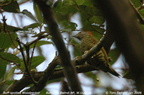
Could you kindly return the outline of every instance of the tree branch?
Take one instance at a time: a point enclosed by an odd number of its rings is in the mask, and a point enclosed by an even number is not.
[[[135,13],[138,19],[141,24],[144,24],[144,20],[142,16],[139,12],[135,7],[131,1],[132,0],[129,0],[129,2]]]
[[[33,86],[29,89],[23,92],[36,92],[40,91],[45,87],[47,82],[52,75],[56,66],[59,65],[56,63],[60,63],[60,60],[58,56],[57,55],[49,65],[47,69],[43,72],[43,74],[39,79],[37,84]]]
[[[47,3],[42,0],[35,0],[33,1],[37,3],[39,7],[42,12],[43,16],[48,27],[50,33],[52,37],[53,42],[54,42],[59,53],[60,58],[61,60],[61,64],[63,67],[64,74],[67,80],[69,85],[70,85],[72,91],[77,92],[77,91],[81,92],[82,90],[77,76],[76,71],[70,60],[70,55],[68,51],[65,46],[64,41],[63,42],[62,37],[58,28],[58,26],[55,19],[52,11],[50,7],[51,6],[49,6],[45,4]]]
[[[103,47],[109,42],[108,37],[109,39],[109,35],[104,35],[106,36],[102,36],[104,37],[93,47],[86,53],[84,53],[80,58],[79,56],[79,60],[75,61],[78,63],[76,64],[82,64],[83,63],[88,59],[99,51],[100,51],[102,47]]]
[[[90,51],[84,54],[80,57],[76,58],[70,62],[73,63],[75,65],[76,69],[77,72],[79,73],[90,72],[88,71],[99,70],[92,67],[92,66],[88,64],[84,64],[87,59],[92,56],[94,56],[92,55],[96,53],[104,46],[108,44],[106,43],[110,41],[106,39],[112,36],[106,35],[108,36],[104,36],[101,41],[90,50],[88,50]],[[52,74],[52,72],[54,69],[56,64],[61,64],[60,58],[58,57],[57,59],[53,59],[53,60],[48,67],[45,72],[46,73],[42,72],[33,72],[31,73],[34,78],[36,81],[40,80],[40,77],[44,82],[44,84],[47,84],[45,83],[51,80],[57,79],[63,77],[64,77],[63,71],[62,69],[60,70],[55,70]],[[13,92],[16,91],[20,91],[24,88],[28,86],[28,85],[32,83],[31,79],[30,81],[29,78],[30,80],[29,76],[25,76],[20,80],[15,82],[5,91],[9,91]],[[40,88],[42,88],[45,86],[43,85],[44,86],[40,86]],[[30,91],[34,90],[32,89],[28,90]],[[42,76],[46,76],[44,77],[42,79]]]
[[[135,13],[128,0],[99,0],[96,2],[97,0],[92,0],[96,3],[99,3],[105,16],[110,25],[111,29],[112,29],[111,34],[113,35],[118,47],[120,47],[121,50],[124,55],[132,73],[132,79],[135,80],[136,84],[137,90],[143,91],[144,87],[144,59],[143,61],[144,55],[144,44],[143,46],[144,40],[144,36],[142,31],[141,30],[136,18]]]
[[[5,92],[13,92],[20,91],[29,85],[33,83],[29,76],[23,76],[22,79],[18,80],[16,80],[9,86],[10,87],[6,89]],[[80,65],[76,67],[77,72],[79,73],[83,73],[95,70],[97,70],[90,65],[86,64],[83,65]],[[48,80],[48,81],[58,79],[64,77],[64,74],[62,68],[61,70],[57,70],[53,72],[51,76]],[[33,77],[36,81],[40,80],[40,79],[44,74],[44,72],[31,72],[31,73]]]

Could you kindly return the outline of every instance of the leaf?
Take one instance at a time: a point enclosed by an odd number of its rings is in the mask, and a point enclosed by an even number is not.
[[[92,32],[93,36],[95,36],[96,39],[100,40],[101,39],[103,35],[102,36],[99,32],[93,31],[89,31]]]
[[[77,10],[75,7],[76,6],[70,5],[72,6],[64,6],[59,9],[58,12],[63,15],[68,15],[73,14],[78,11]]]
[[[142,31],[144,32],[144,25],[142,23],[140,26]]]
[[[63,1],[63,6],[68,6],[76,4],[72,1],[74,0],[67,0]]]
[[[77,10],[75,6],[73,5],[68,5],[70,6],[66,5],[65,6],[63,5],[61,6],[58,7],[60,8],[54,8],[56,19],[57,17],[58,22],[64,21],[65,20],[69,21],[71,15],[72,16],[75,12],[76,14]]]
[[[41,12],[37,4],[36,5],[35,1],[33,5],[35,13],[37,18],[40,23],[43,23],[43,17]]]
[[[133,4],[133,6],[134,4],[136,8],[137,6],[137,8],[141,6],[142,6],[142,4],[140,0],[131,0]]]
[[[119,57],[121,53],[119,49],[117,48],[113,48],[115,49],[112,49],[108,55],[112,58],[112,62],[109,63],[112,64],[116,62],[116,61]]]
[[[95,35],[97,39],[99,39],[103,36],[102,35],[105,31],[105,29],[100,27],[101,26],[91,25],[88,23],[84,23],[83,28],[82,26],[83,31],[89,31],[93,33],[94,35],[94,37]]]
[[[93,4],[92,0],[85,0],[85,3],[84,1],[83,5],[88,6],[94,5]]]
[[[38,41],[35,46],[33,43],[30,47],[31,48],[35,47],[33,46],[38,47],[44,45],[50,44],[54,44],[52,42],[48,41]]]
[[[16,55],[8,53],[0,53],[0,59],[3,60],[7,61],[8,62],[20,63],[20,60]]]
[[[31,69],[34,69],[35,68],[45,60],[46,59],[42,56],[36,56],[32,58]]]
[[[25,9],[26,10],[24,10],[21,12],[30,18],[34,21],[38,23],[39,23],[35,17],[34,17],[32,13]]]
[[[100,25],[104,23],[105,19],[103,17],[99,16],[94,16],[92,17],[88,20],[92,23],[99,24]]]
[[[28,30],[30,28],[34,29],[35,28],[41,26],[41,24],[39,23],[34,23],[23,27],[23,30]]]
[[[10,3],[3,6],[2,7],[3,10],[9,12],[19,13],[20,12],[19,3],[18,5],[17,1],[13,0],[10,0],[13,2],[10,2]],[[7,2],[7,1],[6,0],[6,2]],[[4,3],[4,2],[3,1],[3,3]]]
[[[53,8],[56,13],[60,8],[61,8],[63,4],[62,0],[57,0],[54,4]]]
[[[6,70],[7,65],[9,62],[0,58],[0,79],[4,77]]]
[[[82,5],[85,6],[89,6],[93,5],[93,4],[92,0],[75,0],[75,1],[78,6]]]
[[[144,9],[142,9],[139,11],[143,18],[144,18]]]
[[[24,62],[23,59],[20,59],[19,69],[24,72],[25,68]]]
[[[11,25],[7,25],[6,28],[11,32],[15,32],[19,30],[23,30],[21,28],[12,26]]]
[[[65,21],[61,21],[60,23],[64,29],[68,29],[75,30],[77,26],[77,24],[75,23],[64,20]]]
[[[5,74],[4,79],[5,80],[12,80],[13,78],[14,72],[16,68],[16,67],[17,66],[13,67]]]
[[[15,81],[11,80],[8,80],[6,81],[5,82],[6,85],[10,85]]]
[[[95,81],[96,81],[97,77],[93,72],[87,72],[83,74],[85,75],[85,76]]]
[[[1,59],[0,60],[0,79],[3,78],[6,71],[6,67],[8,63],[9,62],[4,61]]]
[[[47,89],[44,89],[40,91],[40,95],[46,95],[44,94],[48,95],[51,95],[50,92],[49,93]]]
[[[10,25],[6,25],[6,29],[10,32],[15,32],[19,30],[23,30],[21,28],[12,26]],[[1,27],[0,32],[3,32],[3,23],[0,23],[0,29]]]
[[[80,44],[78,42],[77,43],[75,39],[71,39],[70,43],[72,44],[70,45],[73,45],[74,50],[73,54],[74,52],[74,56],[81,56],[82,54],[80,48]]]
[[[8,48],[13,44],[13,42],[16,38],[18,36],[14,33],[6,34],[8,33],[0,33],[0,48],[5,48],[3,49]]]
[[[75,1],[79,7],[79,5],[80,5],[84,5],[82,4],[86,1],[84,0],[75,0]]]

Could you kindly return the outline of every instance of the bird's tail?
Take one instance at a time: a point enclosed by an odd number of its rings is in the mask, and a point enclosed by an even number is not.
[[[103,71],[108,72],[109,72],[109,73],[118,77],[120,77],[120,75],[110,66],[109,66],[106,68],[108,69]]]

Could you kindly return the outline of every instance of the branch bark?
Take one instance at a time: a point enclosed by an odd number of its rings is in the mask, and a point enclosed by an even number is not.
[[[49,30],[50,35],[51,34],[53,42],[54,42],[59,53],[60,58],[61,60],[61,64],[63,67],[64,74],[68,82],[69,86],[70,86],[72,91],[76,92],[79,91],[77,92],[82,92],[82,91],[79,80],[78,79],[76,71],[72,63],[71,63],[69,51],[66,49],[63,39],[62,41],[62,37],[58,28],[58,26],[55,19],[52,11],[50,7],[51,6],[46,5],[46,1],[45,3],[44,0],[34,0],[34,3],[35,1],[38,5],[42,13],[44,18]]]
[[[112,36],[113,35],[118,47],[120,47],[120,48],[126,59],[132,73],[133,79],[133,81],[134,79],[136,84],[137,90],[143,91],[144,87],[144,59],[143,61],[144,55],[144,44],[143,46],[144,40],[144,35],[140,28],[139,23],[138,25],[137,19],[135,13],[128,0],[97,0],[92,0],[96,3],[99,3],[99,4],[101,7],[105,17],[106,17],[107,21],[110,25],[112,31],[111,32]]]
[[[92,66],[88,64],[84,64],[87,59],[92,56],[93,56],[93,54],[97,53],[103,46],[104,45],[108,42],[110,41],[106,40],[107,38],[106,36],[106,39],[104,35],[104,38],[95,46],[90,50],[88,50],[90,51],[86,53],[77,59],[77,58],[71,61],[71,63],[73,63],[75,65],[77,73],[83,73],[95,70],[99,70],[94,68]],[[49,75],[50,74],[49,71],[53,71],[50,69],[53,68],[57,65],[55,64],[61,64],[61,62],[59,58],[55,58],[57,59],[53,59],[53,60],[47,68],[46,71],[43,72],[31,72],[31,73],[33,77],[36,81],[39,81],[42,76],[47,75],[46,77],[48,76],[49,78],[44,81],[46,82],[47,80],[47,82],[51,80],[58,79],[64,77],[64,74],[62,69],[60,70],[55,70],[52,74],[50,78]],[[11,85],[10,86],[7,90],[4,91],[7,92],[9,91],[10,92],[20,91],[24,88],[33,83],[29,76],[23,76],[23,78],[21,80],[17,81],[17,80]],[[45,74],[43,73],[45,72]],[[80,65],[81,64],[83,65]]]
[[[73,63],[76,69],[77,73],[83,73],[95,70],[99,70],[92,67],[92,66],[88,64],[84,64],[87,59],[92,56],[93,56],[93,54],[97,53],[103,46],[108,45],[106,44],[110,41],[106,39],[110,39],[108,38],[112,36],[108,35],[106,36],[104,36],[101,41],[86,53],[81,56],[81,57],[76,58],[70,62]],[[61,64],[60,58],[59,57],[55,59],[53,59],[53,60],[44,72],[31,72],[32,75],[35,80],[38,81],[40,80],[41,77],[43,81],[43,79],[44,79],[44,83],[45,83],[51,80],[58,79],[64,77],[64,74],[62,69],[60,70],[55,70],[52,74],[53,69],[55,68],[56,64]],[[21,80],[17,81],[17,80],[6,90],[4,91],[7,92],[9,91],[10,92],[20,91],[24,88],[33,83],[31,82],[33,81],[31,81],[29,76],[23,76],[23,78]],[[29,91],[33,91],[33,88],[29,90]],[[45,85],[41,86],[40,85],[40,90],[43,86]],[[42,78],[43,75],[45,78]]]
[[[84,53],[81,57],[80,56],[78,61],[77,59],[77,63],[80,64],[84,63],[85,61],[95,54],[99,51],[101,50],[101,48],[105,46],[109,41],[110,40],[112,39],[109,39],[110,35],[104,35],[106,36],[102,36],[104,37],[93,47],[86,53]],[[109,48],[110,48],[110,47],[109,46]],[[107,48],[107,50],[108,50],[108,49]]]
[[[29,85],[33,83],[29,76],[23,76],[23,78],[19,80],[15,80],[9,87],[9,88],[6,89],[5,92],[19,92],[20,91]],[[77,72],[79,73],[83,73],[95,70],[97,70],[91,66],[87,64],[84,65],[80,65],[76,67]],[[47,82],[51,80],[53,80],[57,79],[58,80],[60,78],[64,77],[64,74],[62,69],[60,70],[54,71],[53,73]],[[31,72],[32,75],[35,80],[38,81],[44,74],[44,72]]]

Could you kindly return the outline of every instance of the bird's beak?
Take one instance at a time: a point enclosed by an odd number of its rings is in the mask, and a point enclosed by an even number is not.
[[[78,38],[77,35],[74,35],[71,37]]]
[[[75,38],[76,38],[76,35],[71,36]]]

